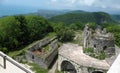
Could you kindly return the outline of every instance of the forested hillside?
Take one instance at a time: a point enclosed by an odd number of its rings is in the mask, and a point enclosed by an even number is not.
[[[51,27],[49,22],[45,19],[41,17],[37,16],[10,16],[6,17],[0,18],[0,50],[7,52],[7,51],[18,50],[22,47],[23,47],[36,40],[43,38],[45,35],[53,30],[52,27]]]
[[[111,15],[112,18],[116,21],[120,23],[120,15]]]
[[[82,23],[84,23],[93,22],[98,24],[107,23],[111,23],[115,22],[111,17],[109,14],[102,12],[86,12],[82,11],[84,12],[80,11],[72,11],[74,12],[70,12],[62,15],[58,15],[51,18],[50,19],[51,21],[56,22],[62,22],[66,24],[70,24],[75,22],[79,22],[78,21]]]

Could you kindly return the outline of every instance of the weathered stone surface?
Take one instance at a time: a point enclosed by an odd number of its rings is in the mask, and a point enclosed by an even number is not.
[[[105,72],[105,71],[109,69],[110,65],[104,60],[100,60],[96,59],[84,54],[81,46],[80,46],[73,44],[67,43],[69,44],[62,44],[64,45],[59,48],[58,64],[58,70],[61,70],[61,65],[63,61],[68,61],[74,65],[76,70],[77,70],[77,73],[83,73],[87,70],[85,69],[86,68],[91,67],[96,69],[97,70],[101,70]],[[84,67],[85,67],[84,69],[83,67]]]

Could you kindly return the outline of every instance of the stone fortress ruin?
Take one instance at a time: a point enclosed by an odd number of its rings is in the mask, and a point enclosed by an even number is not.
[[[117,51],[118,53],[116,53],[116,46],[114,43],[114,38],[113,34],[109,33],[107,33],[105,29],[101,29],[99,26],[98,28],[94,30],[89,27],[89,25],[86,25],[82,34],[82,43],[83,45],[74,44],[70,43],[65,43],[60,47],[56,38],[57,37],[51,38],[48,37],[38,41],[33,44],[29,46],[26,52],[26,57],[28,61],[33,62],[37,64],[41,67],[47,69],[48,69],[53,62],[56,57],[58,57],[57,62],[58,70],[67,73],[107,73],[108,70],[112,64],[118,54],[119,54],[119,51]],[[103,59],[101,60],[94,57],[92,57],[82,51],[87,48],[92,48],[92,49],[96,55],[97,54],[103,52],[105,53],[105,59]]]
[[[79,36],[82,36],[82,40],[84,40],[80,42],[80,44],[65,43],[65,44],[58,49],[58,70],[61,71],[68,73],[107,73],[107,72],[120,52],[119,46],[118,48],[116,44],[115,46],[114,39],[114,35],[111,33],[106,32],[106,29],[102,29],[101,27],[98,27],[94,30],[90,28],[88,24],[87,24],[84,29],[82,34]],[[92,51],[93,52],[88,53],[90,52],[87,53],[83,51],[86,50],[87,48],[87,51],[91,51],[92,48]],[[92,57],[90,53],[92,53],[92,55],[95,55],[93,56]],[[104,58],[100,58],[102,57],[104,56]],[[89,48],[91,49],[88,49]]]
[[[99,26],[94,30],[91,29],[88,24],[85,26],[82,36],[83,34],[83,47],[85,48],[89,48],[89,47],[93,48],[95,53],[98,53],[102,51],[105,53],[106,57],[110,57],[115,54],[115,48],[114,41],[114,37],[112,33],[107,33],[105,27],[102,31],[102,28]]]
[[[27,49],[26,54],[26,56],[27,60],[33,62],[37,64],[41,67],[47,69],[48,69],[51,64],[54,60],[58,53],[58,49],[59,45],[58,44],[58,39],[57,41],[56,37],[52,38],[52,39],[48,37],[46,38],[45,38],[34,43],[35,44],[29,45],[31,46]]]

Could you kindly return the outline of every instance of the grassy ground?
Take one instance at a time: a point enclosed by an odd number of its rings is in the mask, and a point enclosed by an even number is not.
[[[63,73],[65,72],[61,72],[57,70],[56,71],[55,73]]]
[[[49,37],[52,38],[57,35],[56,34],[55,32],[50,32],[52,33],[48,33],[45,37]]]
[[[40,68],[40,66],[34,63],[28,63],[28,65],[30,65],[32,70],[36,72],[34,73],[48,73],[48,70],[43,68]]]
[[[9,52],[8,55],[13,58],[14,57],[18,56],[19,55],[23,55],[25,52],[26,48],[23,49],[15,51]]]

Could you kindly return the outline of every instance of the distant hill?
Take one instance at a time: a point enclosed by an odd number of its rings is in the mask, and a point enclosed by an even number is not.
[[[71,10],[41,10],[43,9],[39,10],[36,12],[32,14],[40,16],[47,18],[50,18],[54,16],[66,13],[70,11]]]
[[[75,11],[71,11],[67,13],[60,15],[55,16],[50,18],[51,21],[56,22],[62,22],[66,24],[70,24],[78,21],[84,23],[90,22],[94,22],[98,24],[104,23],[108,23],[115,22],[108,13],[102,12],[87,12],[79,10]]]
[[[116,21],[120,23],[120,15],[111,15],[112,18]]]
[[[76,10],[67,12],[68,13],[89,13],[89,12],[81,10]]]

